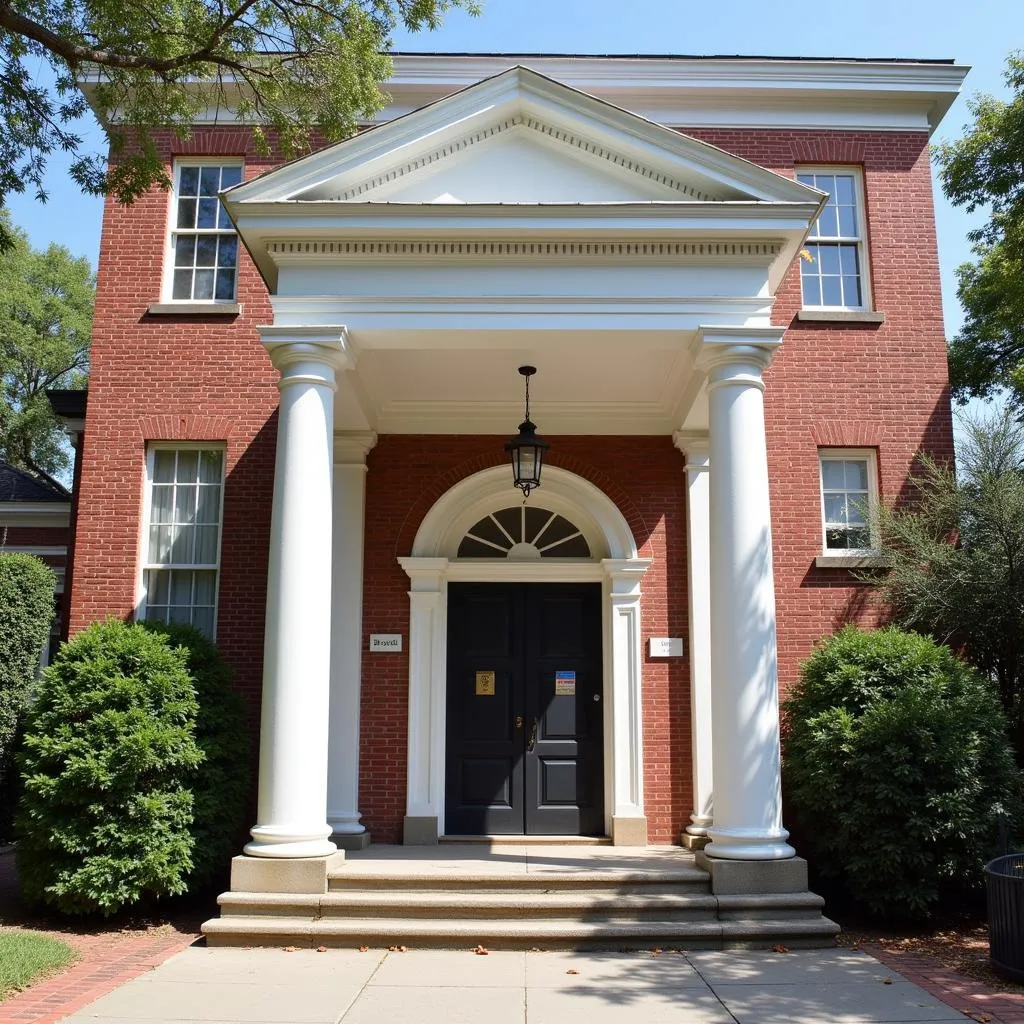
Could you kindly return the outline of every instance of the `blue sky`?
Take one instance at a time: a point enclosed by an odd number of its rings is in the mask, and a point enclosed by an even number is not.
[[[667,0],[484,0],[484,14],[474,19],[457,10],[436,33],[395,36],[396,49],[415,51],[736,54],[754,55],[949,58],[973,66],[964,91],[935,136],[935,141],[959,136],[969,117],[964,97],[980,91],[1006,95],[1002,75],[1008,51],[1024,47],[1024,5],[1017,0],[976,0],[972,3],[954,3],[949,0],[837,0],[827,5],[788,2],[769,4],[761,0],[727,0],[713,5]],[[27,229],[35,246],[57,241],[95,262],[99,245],[102,201],[80,195],[65,174],[66,161],[59,156],[51,159],[47,180],[50,202],[42,206],[29,196],[8,198],[15,222]],[[953,334],[961,322],[952,271],[970,255],[964,235],[976,220],[949,206],[936,188],[937,219],[947,332]],[[100,136],[94,126],[82,125],[86,138],[98,146]]]

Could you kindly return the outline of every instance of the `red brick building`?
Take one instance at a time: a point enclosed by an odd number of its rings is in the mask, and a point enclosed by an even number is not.
[[[368,132],[290,164],[258,155],[245,126],[200,123],[190,141],[162,140],[175,191],[105,208],[71,600],[72,630],[109,615],[191,621],[216,637],[262,725],[259,812],[248,854],[271,859],[320,856],[367,841],[422,843],[457,834],[596,834],[622,844],[705,842],[711,858],[771,863],[792,857],[779,806],[778,703],[814,643],[845,621],[872,616],[852,572],[874,557],[870,507],[898,496],[916,451],[953,452],[928,151],[929,135],[955,98],[966,70],[947,62],[681,58],[591,58],[401,55],[389,88],[393,102]],[[539,485],[523,503],[503,446],[523,417],[523,365],[533,366],[530,415],[550,445]]]

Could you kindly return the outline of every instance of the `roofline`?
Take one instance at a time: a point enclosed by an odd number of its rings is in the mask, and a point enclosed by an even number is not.
[[[428,57],[459,58],[482,57],[508,59],[543,59],[620,60],[695,61],[769,61],[775,62],[905,64],[956,65],[955,59],[946,58],[867,57],[722,54],[593,53],[494,51],[416,51],[397,50],[386,52],[392,58]]]

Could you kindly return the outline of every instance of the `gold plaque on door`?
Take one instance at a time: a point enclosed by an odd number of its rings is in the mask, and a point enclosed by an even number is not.
[[[476,686],[476,695],[495,695],[495,679],[496,673],[493,671],[478,671],[475,676]]]

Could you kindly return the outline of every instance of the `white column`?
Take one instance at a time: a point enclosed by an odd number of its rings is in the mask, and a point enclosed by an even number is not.
[[[407,802],[403,842],[413,845],[433,844],[444,831],[446,715],[447,579],[448,559],[435,557],[402,557],[398,560],[410,578],[409,677],[408,720]]]
[[[611,834],[614,845],[643,846],[647,845],[647,821],[644,803],[644,780],[642,678],[641,581],[652,560],[638,559],[604,559],[607,619],[605,634],[605,661],[611,672],[611,687],[606,686],[605,729],[612,741],[606,770],[610,772],[611,812]]]
[[[327,820],[337,836],[361,836],[366,832],[358,809],[359,787],[361,671],[366,456],[377,440],[373,433],[335,434],[334,444],[332,618],[327,803]]]
[[[710,441],[710,531],[713,777],[714,781],[714,824],[707,830],[711,840],[704,853],[712,857],[745,860],[776,860],[794,856],[781,820],[781,782],[775,606],[762,371],[767,367],[781,338],[782,328],[702,330],[701,362],[707,368]]]
[[[713,819],[711,608],[709,439],[707,435],[680,430],[675,436],[675,443],[685,454],[687,483],[687,538],[689,637],[692,784],[694,807],[686,834],[704,840]]]
[[[258,822],[251,830],[252,840],[245,848],[246,854],[263,857],[312,857],[330,855],[335,849],[326,818],[331,631],[333,405],[337,371],[347,364],[343,333],[263,328],[263,341],[280,373],[280,399],[269,560],[260,747]]]

